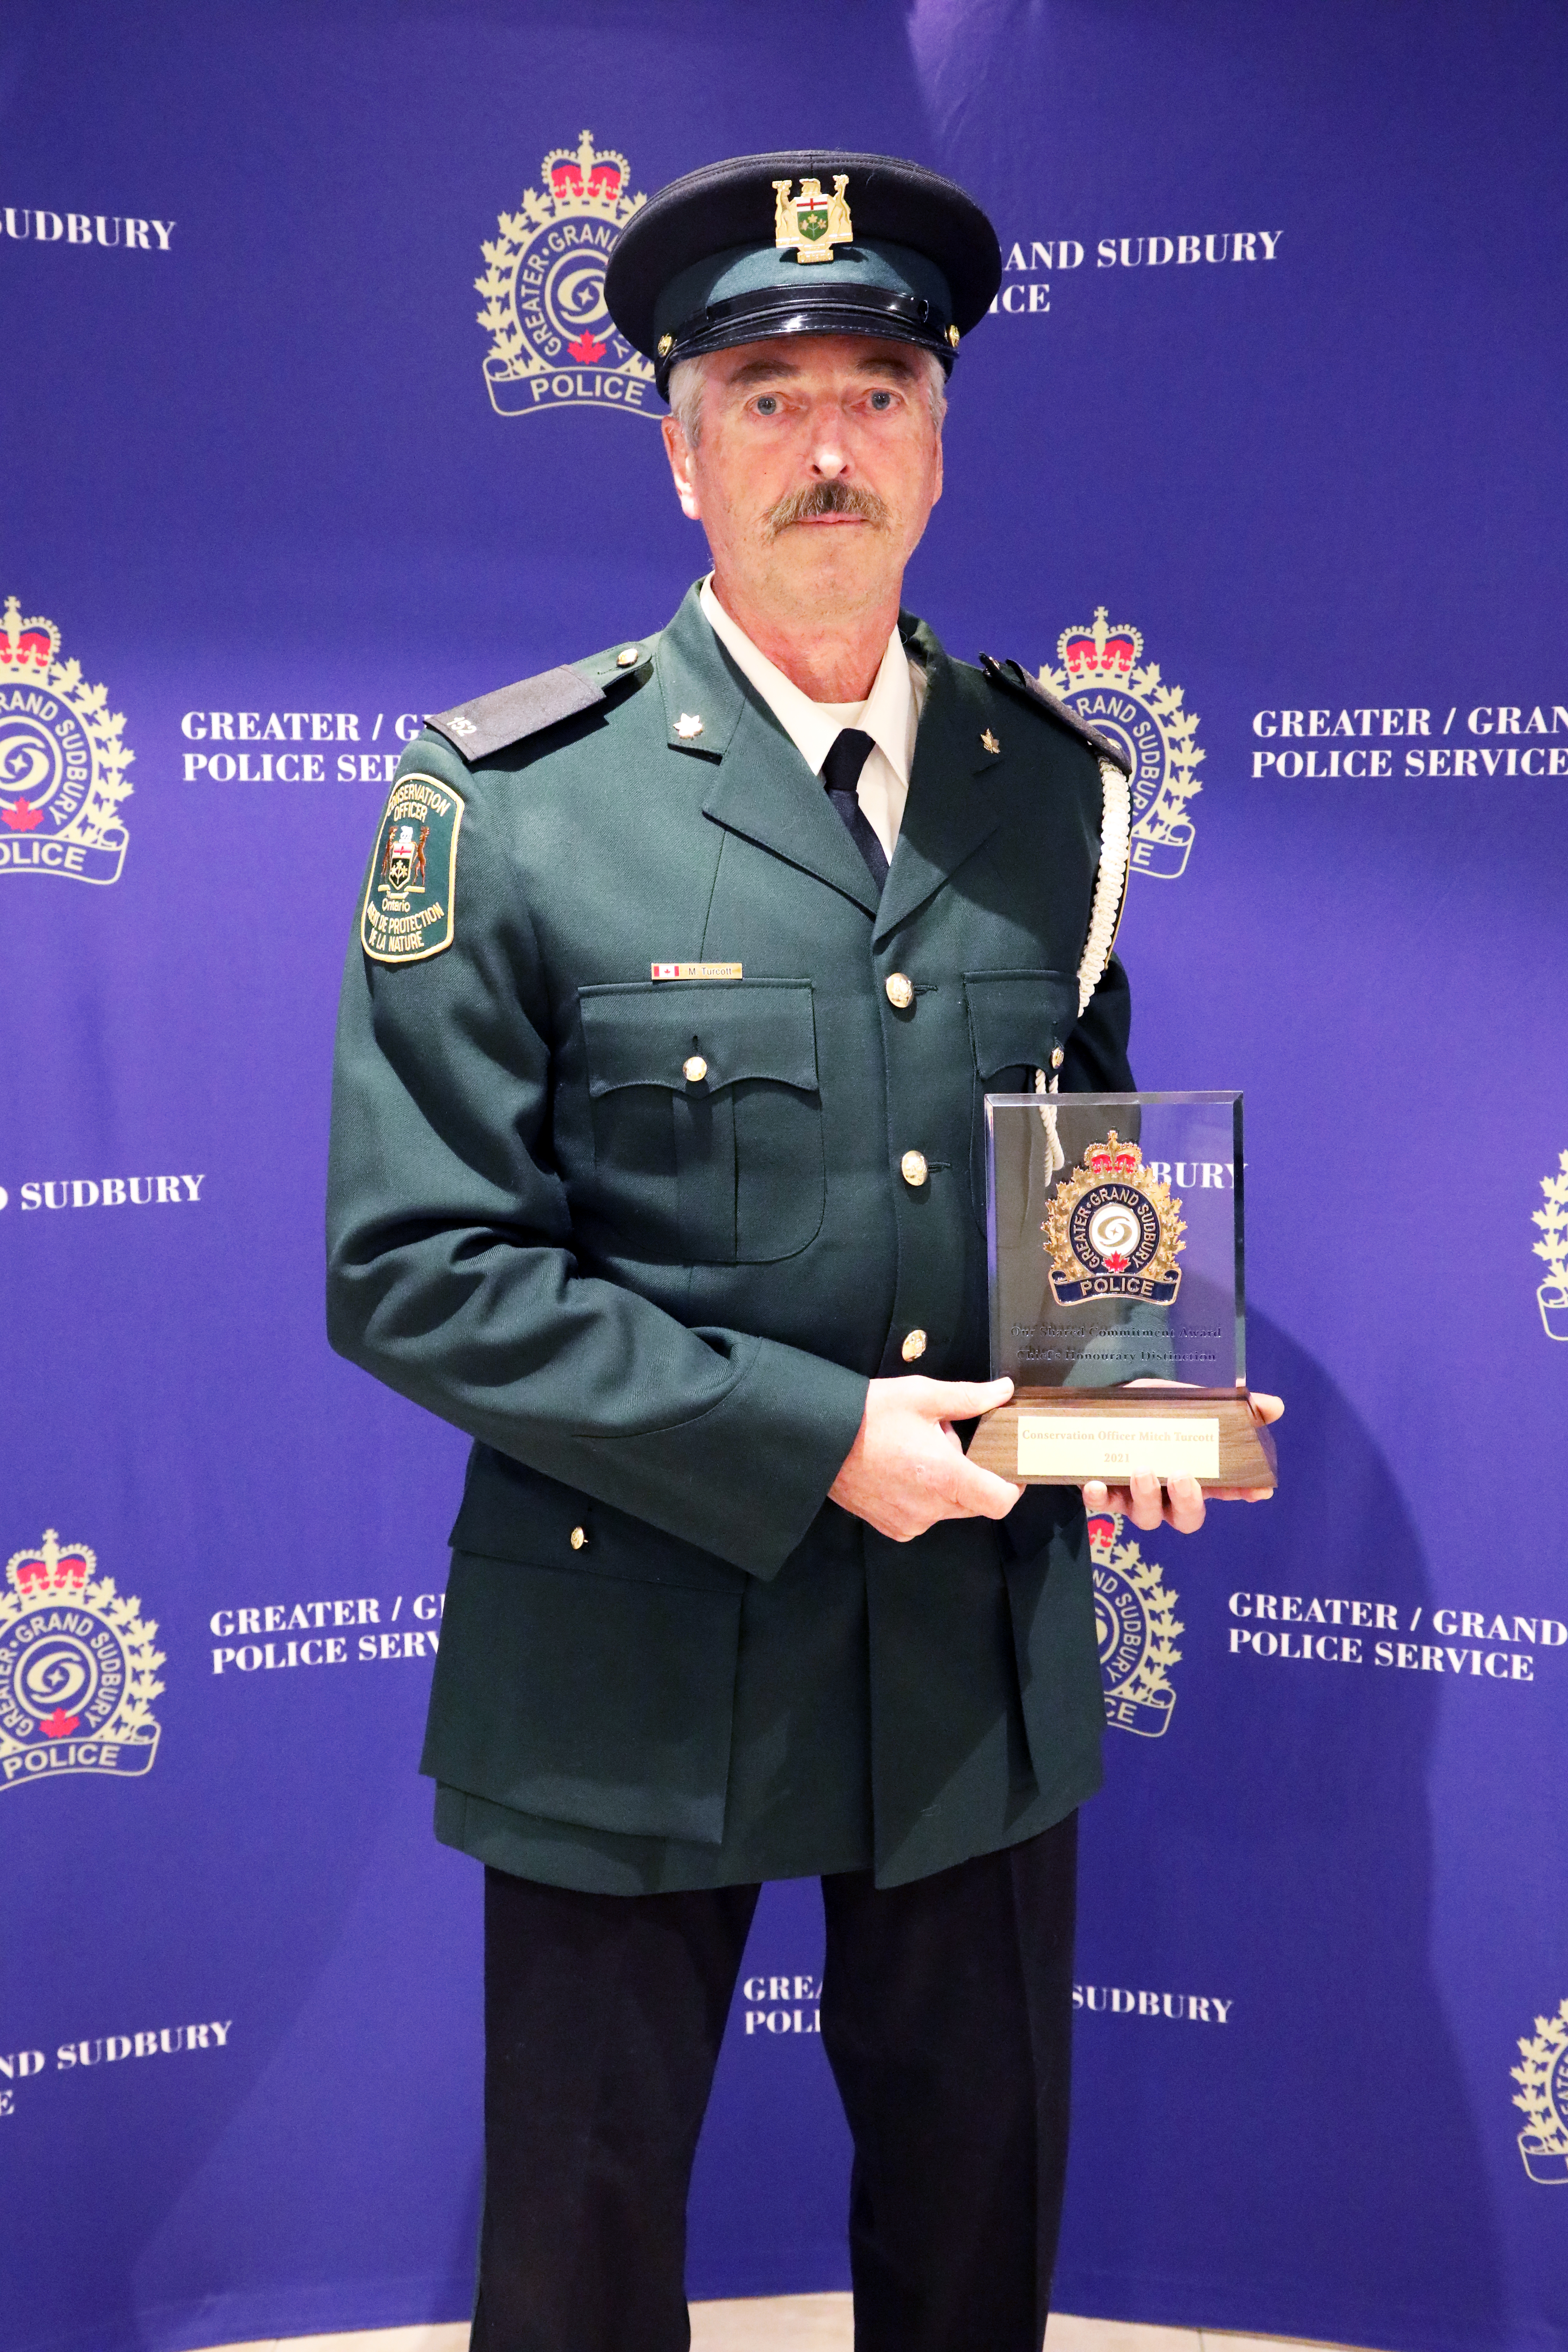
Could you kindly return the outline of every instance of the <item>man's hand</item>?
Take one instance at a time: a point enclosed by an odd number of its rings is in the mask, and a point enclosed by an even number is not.
[[[1160,1480],[1151,1474],[1132,1474],[1128,1488],[1109,1489],[1103,1481],[1088,1481],[1083,1489],[1085,1507],[1090,1516],[1119,1512],[1142,1530],[1152,1531],[1166,1522],[1181,1533],[1194,1533],[1205,1522],[1206,1500],[1238,1500],[1255,1502],[1268,1499],[1273,1490],[1211,1487],[1206,1496],[1199,1481],[1190,1477],[1173,1478],[1163,1493]],[[1249,1392],[1249,1402],[1258,1419],[1265,1424],[1277,1421],[1284,1412],[1283,1400],[1263,1392]]]
[[[830,1498],[895,1541],[910,1541],[941,1520],[977,1517],[999,1519],[1010,1511],[1025,1489],[968,1462],[952,1423],[972,1419],[1009,1400],[1014,1383],[1005,1379],[987,1383],[942,1382],[918,1375],[870,1381],[860,1431],[830,1490]]]

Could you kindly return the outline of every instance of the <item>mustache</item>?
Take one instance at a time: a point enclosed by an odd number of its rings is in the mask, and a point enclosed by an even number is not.
[[[885,527],[889,520],[889,507],[874,490],[860,484],[834,479],[812,483],[784,496],[764,518],[764,528],[769,538],[775,538],[784,530],[796,523],[832,514],[853,514],[876,527]]]

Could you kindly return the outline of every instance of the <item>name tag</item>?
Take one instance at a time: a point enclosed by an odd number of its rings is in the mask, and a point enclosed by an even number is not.
[[[656,962],[651,967],[651,977],[654,981],[713,980],[739,979],[742,977],[742,965],[738,962]]]

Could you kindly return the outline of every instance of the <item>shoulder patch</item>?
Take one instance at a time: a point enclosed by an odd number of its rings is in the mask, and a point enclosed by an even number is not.
[[[399,964],[426,960],[447,950],[454,941],[457,847],[464,809],[463,797],[446,782],[413,771],[395,782],[383,820],[362,912],[361,944],[366,956],[384,964]]]
[[[426,723],[445,737],[469,764],[605,701],[603,690],[572,666],[562,666],[428,717]]]
[[[1035,702],[1064,729],[1093,751],[1098,758],[1109,761],[1125,775],[1131,775],[1131,764],[1122,747],[1089,726],[1016,660],[1000,663],[987,654],[980,654],[981,668],[991,682]]]
[[[445,737],[470,766],[572,717],[607,702],[617,689],[645,682],[650,673],[652,650],[658,632],[647,639],[628,642],[574,664],[563,665],[428,717],[426,723]]]

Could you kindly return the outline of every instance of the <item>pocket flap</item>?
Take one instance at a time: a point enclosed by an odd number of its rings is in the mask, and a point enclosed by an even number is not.
[[[1052,1049],[1064,1044],[1078,1017],[1078,984],[1076,976],[1055,970],[966,973],[964,983],[976,1070],[983,1076],[1011,1066],[1048,1066]]]
[[[458,1555],[454,1558],[437,1654],[422,1769],[445,1784],[532,1816],[615,1833],[718,1845],[723,1841],[742,1595],[633,1584]]]
[[[808,980],[761,980],[747,982],[647,982],[584,988],[579,994],[590,1095],[598,1097],[624,1087],[658,1087],[684,1094],[691,1084],[683,1066],[695,1055],[707,1065],[700,1082],[710,1091],[746,1079],[764,1079],[812,1093],[818,1086],[812,986]]]
[[[471,1454],[461,1507],[447,1541],[455,1551],[492,1559],[572,1571],[579,1575],[731,1592],[744,1589],[746,1573],[692,1543],[592,1497],[479,1442]]]

